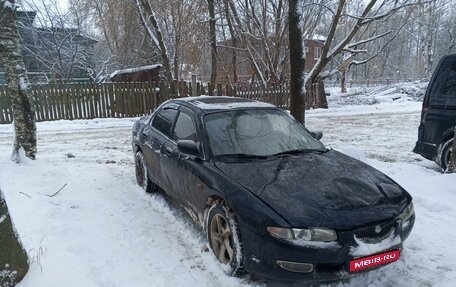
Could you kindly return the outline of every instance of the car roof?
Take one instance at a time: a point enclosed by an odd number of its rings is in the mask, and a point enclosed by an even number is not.
[[[253,108],[277,108],[271,104],[253,100],[236,97],[216,96],[200,96],[198,97],[191,97],[181,98],[173,100],[173,102],[178,103],[183,103],[187,106],[190,106],[194,108],[203,112],[222,111],[238,109]]]

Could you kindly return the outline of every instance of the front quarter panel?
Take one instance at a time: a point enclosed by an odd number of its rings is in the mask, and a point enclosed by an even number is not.
[[[142,117],[134,123],[132,130],[132,140],[133,150],[134,154],[136,152],[138,148],[136,147],[141,147],[143,143],[141,140],[141,135],[145,125],[145,123],[149,117]]]
[[[200,179],[205,183],[206,187],[205,197],[208,198],[212,196],[216,196],[224,199],[229,206],[233,210],[238,221],[241,225],[259,234],[266,234],[266,227],[271,226],[290,227],[289,223],[269,206],[252,193],[240,185],[233,181],[215,167],[213,163],[207,162],[205,165],[205,172]],[[204,204],[206,207],[206,202]]]

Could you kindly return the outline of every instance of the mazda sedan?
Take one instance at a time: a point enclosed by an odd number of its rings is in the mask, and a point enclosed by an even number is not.
[[[383,266],[399,260],[403,243],[413,228],[415,217],[411,196],[392,179],[368,165],[324,146],[319,140],[321,133],[312,133],[287,113],[269,104],[245,99],[225,97],[196,97],[170,100],[161,105],[152,115],[141,118],[133,126],[133,145],[137,183],[148,192],[163,190],[180,204],[205,230],[209,244],[215,256],[229,274],[236,276],[249,272],[265,278],[290,281],[303,280],[335,280]]]

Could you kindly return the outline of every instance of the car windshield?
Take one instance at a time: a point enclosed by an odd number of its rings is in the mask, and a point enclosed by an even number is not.
[[[272,109],[253,109],[249,110],[239,110],[213,113],[204,116],[204,120],[213,156],[235,155],[252,156],[269,156],[292,152],[317,151],[326,152],[324,145],[314,138],[311,135],[303,126],[283,111]]]

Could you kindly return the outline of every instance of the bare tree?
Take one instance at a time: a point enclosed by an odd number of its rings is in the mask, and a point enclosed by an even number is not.
[[[94,46],[93,68],[90,72],[91,77],[95,79],[102,79],[103,75],[118,69],[128,68],[156,63],[160,60],[160,52],[150,40],[141,22],[136,3],[135,1],[112,0],[70,0],[70,15],[77,15],[80,22],[81,31],[94,37],[99,40],[98,44]]]
[[[19,28],[24,39],[22,47],[23,55],[28,59],[27,66],[32,72],[43,71],[43,76],[47,77],[48,81],[63,81],[70,80],[74,78],[84,78],[89,76],[95,69],[93,62],[93,56],[94,46],[98,41],[84,34],[82,30],[82,20],[79,11],[71,4],[67,11],[62,11],[58,8],[57,1],[53,0],[23,0],[23,4],[32,12],[27,12],[23,11],[21,17],[26,19],[21,19]]]
[[[70,0],[85,7],[103,40],[98,51],[108,53],[96,65],[109,70],[115,66],[128,67],[159,62],[164,64],[164,74],[167,81],[185,79],[193,72],[209,83],[212,70],[212,51],[218,50],[217,60],[218,80],[224,73],[229,75],[229,82],[236,83],[246,62],[251,66],[242,73],[252,73],[252,81],[263,83],[264,85],[282,83],[289,78],[290,69],[288,40],[288,0],[210,0],[214,7],[214,17],[210,17],[208,10],[209,1],[175,0],[166,1],[152,0],[138,0],[126,2],[121,0]],[[317,0],[301,0],[298,4],[298,12],[303,15],[300,23],[304,40],[327,37],[326,47],[319,62],[306,78],[308,93],[306,97],[308,108],[325,105],[322,80],[335,76],[348,81],[355,79],[416,79],[433,70],[438,59],[443,55],[456,51],[456,3],[446,0],[371,0],[367,1]],[[215,38],[218,48],[211,47],[209,21],[215,19]],[[163,45],[152,40],[151,32],[158,41],[157,26],[161,33]],[[164,53],[168,59],[170,73],[165,66]],[[148,5],[153,8],[154,16],[150,13]],[[93,75],[100,74],[100,67]],[[137,12],[140,7],[143,17]],[[152,25],[154,17],[157,25]]]
[[[286,14],[287,5],[281,0],[276,1],[252,0],[243,1],[239,0],[226,0],[226,4],[229,8],[226,13],[225,17],[229,17],[230,33],[233,39],[240,42],[239,47],[243,49],[247,52],[248,58],[256,77],[261,84],[265,85],[268,83],[276,83],[283,79],[288,58],[287,40],[288,24]],[[238,47],[233,48],[238,51]]]
[[[319,82],[351,65],[358,65],[367,63],[372,57],[363,60],[356,61],[352,59],[360,54],[365,53],[367,50],[359,48],[364,45],[392,34],[398,35],[392,31],[381,32],[372,34],[367,32],[374,24],[390,18],[394,14],[406,8],[417,4],[418,3],[406,0],[402,1],[396,1],[392,4],[385,0],[383,1],[371,0],[362,5],[359,13],[353,14],[346,10],[347,0],[338,0],[336,10],[333,11],[329,6],[325,6],[333,16],[327,35],[326,41],[319,59],[313,68],[305,78],[305,83],[307,91],[306,103],[306,107],[311,108],[325,107],[327,105],[325,93],[320,89]],[[342,54],[345,53],[341,65],[343,69],[338,68],[324,72],[329,63]],[[382,49],[373,56],[374,57],[378,56]],[[336,36],[342,37],[339,40]],[[362,37],[356,38],[361,35]]]
[[[141,23],[144,27],[151,42],[159,49],[162,59],[164,68],[164,72],[167,80],[170,85],[174,86],[174,79],[169,55],[168,50],[165,44],[162,31],[159,25],[157,16],[154,9],[149,0],[135,0],[138,11],[140,18]]]
[[[15,12],[17,7],[14,0],[0,0],[0,7],[1,11],[0,18],[0,60],[4,67],[6,72],[7,92],[10,98],[13,111],[15,134],[14,144],[12,158],[17,162],[21,161],[19,150],[24,148],[25,154],[28,158],[35,159],[36,155],[36,127],[34,113],[29,92],[29,84],[24,64],[21,53],[19,36]]]

